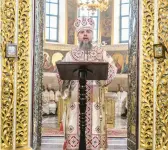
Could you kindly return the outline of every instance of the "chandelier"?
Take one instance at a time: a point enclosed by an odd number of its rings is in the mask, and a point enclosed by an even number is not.
[[[85,8],[89,9],[87,10],[94,12],[92,11],[100,10],[102,13],[102,11],[106,11],[108,9],[109,5],[109,0],[79,0],[78,7],[80,7],[84,9]]]

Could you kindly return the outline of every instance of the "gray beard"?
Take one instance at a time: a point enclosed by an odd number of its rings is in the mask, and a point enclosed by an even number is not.
[[[81,41],[79,46],[80,48],[81,49],[85,51],[88,51],[92,49],[92,45],[91,42],[86,42],[88,43],[82,42]]]

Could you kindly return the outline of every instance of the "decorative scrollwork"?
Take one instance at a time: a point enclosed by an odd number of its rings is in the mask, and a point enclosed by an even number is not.
[[[29,104],[28,100],[28,96],[29,76],[29,60],[30,54],[29,49],[30,51],[30,44],[29,46],[30,40],[29,42],[30,30],[29,26],[30,22],[29,19],[29,15],[30,9],[29,11],[30,1],[28,0],[20,0],[19,2],[19,6],[18,31],[19,31],[18,38],[18,60],[17,83],[17,105],[16,132],[16,146],[18,147],[27,145],[28,141],[28,104]]]
[[[2,80],[1,107],[1,123],[2,121],[1,128],[1,147],[2,149],[11,148],[12,146],[13,119],[13,115],[14,91],[14,60],[10,58],[5,58],[6,46],[6,44],[11,42],[12,43],[14,42],[15,24],[15,0],[6,0],[2,2],[4,3],[1,9],[2,24],[1,28],[1,36],[3,37],[3,41],[1,41],[1,45],[2,57],[3,58],[2,63]]]
[[[168,105],[168,82],[167,84],[168,78],[168,61],[166,58],[165,60],[161,59],[159,61],[158,59],[157,76],[157,95],[156,120],[156,149],[159,150],[167,150],[168,148],[168,126],[167,128],[168,120],[168,115],[167,111]],[[166,47],[168,50],[168,39],[166,38],[168,35],[168,21],[167,17],[168,11],[168,1],[163,0],[159,0],[158,5],[158,33],[159,43],[163,43]]]
[[[142,40],[143,54],[143,58],[141,66],[142,66],[141,90],[141,111],[140,130],[140,146],[141,148],[150,149],[152,148],[153,140],[152,141],[153,133],[153,125],[152,127],[153,121],[153,75],[154,69],[153,71],[154,66],[153,61],[154,61],[153,56],[153,51],[154,27],[154,2],[150,0],[143,0],[143,18]],[[149,26],[150,24],[150,28]]]

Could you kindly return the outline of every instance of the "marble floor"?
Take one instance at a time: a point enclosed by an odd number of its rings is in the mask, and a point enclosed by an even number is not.
[[[62,150],[62,146],[64,141],[64,138],[62,137],[42,137],[42,139],[41,150]],[[106,150],[127,150],[127,138],[108,138],[108,149]]]
[[[122,128],[127,128],[127,119],[122,119],[120,115],[121,114],[116,114],[115,117],[115,127],[113,128],[119,128],[124,129]]]
[[[52,126],[57,128],[58,127],[57,124],[57,116],[53,115],[46,115],[48,116],[43,116],[42,121],[43,126],[47,126],[49,124]],[[122,119],[119,113],[116,113],[115,118],[115,127],[120,128],[127,128],[127,119]]]
[[[58,123],[57,118],[57,116],[53,115],[49,115],[47,116],[43,116],[42,119],[42,126],[45,127],[58,128],[59,127],[57,121]]]
[[[57,117],[54,115],[50,115],[46,116],[43,116],[42,123],[42,127],[47,128],[53,128],[51,129],[55,128],[59,128],[57,121]],[[120,115],[121,114],[116,113],[115,118],[115,125],[114,129],[127,129],[127,119],[122,119]],[[109,123],[108,127],[111,128]]]
[[[62,150],[62,148],[64,141],[64,137],[42,137],[42,141],[41,150]],[[108,138],[108,149],[106,150],[127,150],[127,138]],[[57,121],[57,117],[54,115],[50,115],[48,116],[44,116],[42,121],[42,125],[43,127],[58,128]],[[127,119],[122,119],[118,113],[116,113],[115,120],[115,128],[119,128],[124,129],[122,128],[127,128]]]

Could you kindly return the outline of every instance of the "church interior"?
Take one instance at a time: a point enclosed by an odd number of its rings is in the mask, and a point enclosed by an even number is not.
[[[78,43],[78,38],[74,26],[74,21],[79,17],[91,17],[94,21],[95,25],[93,31],[93,44],[101,46],[109,55],[113,60],[117,70],[116,76],[108,86],[103,88],[106,114],[107,150],[168,150],[168,115],[167,111],[168,105],[168,96],[167,92],[168,88],[168,42],[167,38],[168,32],[168,1],[164,0],[47,0],[43,1],[39,0],[0,0],[0,6],[1,10],[0,15],[0,119],[0,150],[60,150],[64,149],[65,131],[63,128],[63,122],[65,106],[66,101],[57,97],[57,91],[60,91],[60,82],[56,79],[57,67],[57,63],[63,60],[68,52],[75,48]],[[105,150],[103,147],[99,150]]]

